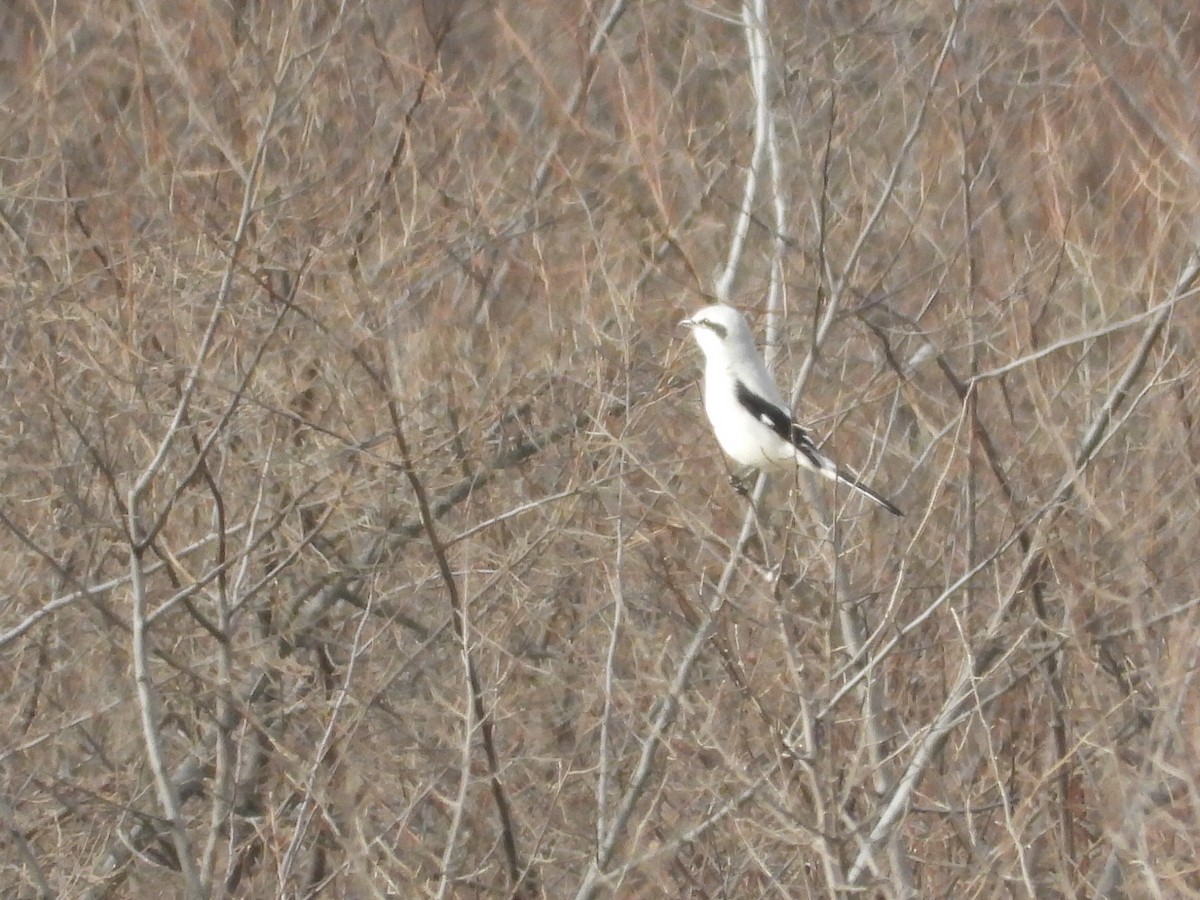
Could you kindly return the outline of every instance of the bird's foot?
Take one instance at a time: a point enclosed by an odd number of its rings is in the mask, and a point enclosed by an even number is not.
[[[750,493],[755,480],[755,473],[753,469],[740,472],[734,472],[729,475],[729,482],[737,494],[747,499],[750,499]]]

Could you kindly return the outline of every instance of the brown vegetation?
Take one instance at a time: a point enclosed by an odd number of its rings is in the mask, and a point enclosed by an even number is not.
[[[1199,26],[1187,2],[891,3],[442,2],[206,0],[18,0],[0,7],[2,321],[0,683],[0,891],[6,896],[1171,897],[1200,895],[1199,622],[1196,237]],[[898,521],[824,483],[770,484],[757,521],[733,489],[699,408],[699,355],[674,324],[718,294],[749,312],[802,419],[908,514]]]

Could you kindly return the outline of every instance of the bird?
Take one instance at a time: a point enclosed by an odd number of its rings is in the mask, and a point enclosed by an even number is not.
[[[904,513],[889,500],[866,485],[850,472],[839,467],[815,445],[808,432],[794,421],[778,387],[768,371],[756,347],[750,327],[741,312],[728,305],[718,304],[702,309],[679,324],[689,329],[705,356],[704,407],[718,443],[726,455],[739,464],[761,471],[777,471],[797,464],[830,480],[846,485],[897,517]]]

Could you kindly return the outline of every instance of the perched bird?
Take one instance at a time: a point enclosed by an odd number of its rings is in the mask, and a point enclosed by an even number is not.
[[[706,358],[704,381],[704,406],[718,443],[726,454],[738,463],[759,470],[778,470],[797,464],[859,492],[894,515],[904,515],[900,509],[845,470],[839,468],[816,447],[805,430],[793,421],[781,394],[757,350],[747,321],[740,312],[726,305],[714,305],[701,310],[680,324],[689,328]]]

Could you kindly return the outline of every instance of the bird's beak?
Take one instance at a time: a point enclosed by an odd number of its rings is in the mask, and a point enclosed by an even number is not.
[[[695,327],[695,323],[691,317],[683,319],[679,322],[677,327],[686,328],[690,329]]]

